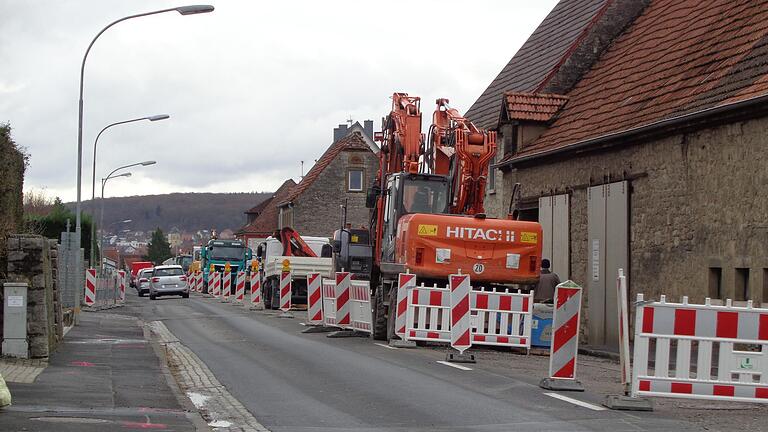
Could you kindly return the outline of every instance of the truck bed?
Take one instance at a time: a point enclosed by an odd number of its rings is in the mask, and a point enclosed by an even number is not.
[[[333,267],[332,258],[304,257],[296,257],[278,256],[268,258],[266,263],[263,263],[265,277],[279,275],[282,271],[282,263],[286,258],[290,261],[291,269],[294,278],[304,276],[312,272],[319,272],[325,278],[333,277]]]

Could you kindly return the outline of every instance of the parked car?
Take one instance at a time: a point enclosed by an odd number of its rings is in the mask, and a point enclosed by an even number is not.
[[[149,268],[150,270],[153,266],[153,263],[146,261],[136,261],[131,264],[131,276],[129,285],[138,289],[138,273],[143,269]]]
[[[155,267],[151,275],[149,286],[149,295],[151,300],[155,300],[158,297],[166,295],[180,295],[184,298],[189,298],[189,289],[186,276],[181,265],[164,265]]]
[[[153,271],[153,267],[150,267],[139,270],[136,279],[136,283],[135,287],[137,291],[139,297],[149,294],[150,288],[149,289],[151,275]]]

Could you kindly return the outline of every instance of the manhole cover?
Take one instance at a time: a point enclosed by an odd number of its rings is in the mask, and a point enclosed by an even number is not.
[[[112,421],[104,419],[93,418],[73,417],[34,417],[29,420],[41,421],[55,423],[69,423],[92,424],[103,424],[112,423]]]

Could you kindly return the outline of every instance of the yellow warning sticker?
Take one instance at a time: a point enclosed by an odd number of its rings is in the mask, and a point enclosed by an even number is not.
[[[538,243],[538,234],[534,232],[521,232],[520,239],[521,243],[530,243],[534,244]]]
[[[420,224],[418,228],[418,235],[421,236],[437,236],[438,230],[438,226],[436,225],[432,225]]]
[[[357,235],[352,235],[351,238],[351,242],[354,243],[358,243],[359,241],[359,236]]]

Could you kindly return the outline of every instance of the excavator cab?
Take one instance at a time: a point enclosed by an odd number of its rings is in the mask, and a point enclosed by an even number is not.
[[[383,226],[384,235],[382,241],[382,261],[394,262],[395,244],[395,238],[397,231],[397,223],[403,215],[416,213],[429,214],[448,214],[450,204],[449,199],[449,183],[446,176],[426,174],[404,173],[398,173],[388,176],[385,190],[381,192],[385,195],[385,208]]]

